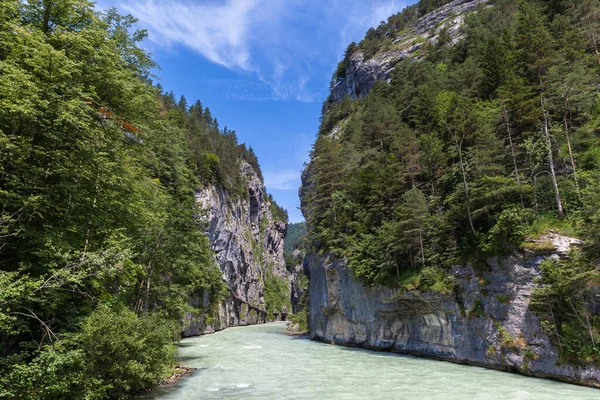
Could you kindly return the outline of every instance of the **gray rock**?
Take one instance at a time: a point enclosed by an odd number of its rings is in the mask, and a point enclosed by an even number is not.
[[[215,254],[215,260],[222,272],[223,279],[230,291],[229,297],[222,304],[209,304],[209,293],[202,293],[193,298],[190,304],[198,310],[187,315],[183,336],[190,336],[210,333],[230,327],[262,323],[267,322],[267,313],[265,309],[263,278],[267,271],[282,279],[289,280],[289,274],[285,268],[284,253],[284,242],[287,226],[282,222],[274,220],[270,210],[270,203],[264,195],[263,183],[249,163],[241,162],[241,170],[247,182],[247,198],[235,199],[220,186],[209,186],[197,191],[196,199],[201,209],[206,210],[206,215],[202,216],[208,226],[207,234]]]
[[[295,265],[291,273],[290,280],[291,296],[290,300],[292,305],[292,312],[297,313],[303,310],[303,306],[301,303],[302,298],[306,290],[302,284],[303,278],[306,274],[306,266],[304,262]],[[292,256],[294,260],[298,259],[303,260],[305,259],[305,254],[301,250],[297,249],[293,251]]]
[[[543,332],[538,317],[529,308],[532,292],[540,275],[539,264],[547,257],[555,257],[569,249],[564,247],[565,243],[576,243],[574,239],[554,234],[555,251],[545,255],[528,258],[514,256],[508,258],[487,260],[489,271],[476,273],[471,265],[453,267],[453,272],[459,286],[458,294],[448,294],[411,292],[405,293],[384,287],[368,287],[357,282],[343,260],[312,255],[307,257],[310,279],[309,295],[311,339],[336,344],[391,351],[516,372],[533,376],[550,378],[592,386],[600,387],[600,369],[591,365],[578,367],[559,364],[557,351]]]
[[[474,11],[481,4],[485,4],[489,0],[456,0],[436,10],[435,10],[416,21],[412,27],[393,41],[392,50],[381,52],[368,59],[363,52],[359,51],[352,55],[346,68],[345,77],[336,83],[331,94],[334,102],[341,102],[347,94],[353,99],[365,97],[373,85],[378,80],[389,80],[396,64],[401,61],[408,58],[420,59],[417,52],[427,41],[436,44],[440,30],[446,29],[454,44],[462,38],[462,28],[466,14]]]

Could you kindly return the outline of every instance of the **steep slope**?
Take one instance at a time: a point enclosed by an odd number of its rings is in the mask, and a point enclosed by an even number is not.
[[[463,37],[461,29],[467,14],[486,4],[489,0],[457,0],[437,9],[417,20],[401,33],[393,38],[390,46],[378,50],[376,54],[370,55],[363,51],[358,51],[348,56],[342,63],[342,68],[334,77],[333,86],[330,99],[334,102],[341,102],[346,95],[354,99],[359,98],[364,98],[377,80],[389,80],[396,64],[405,59],[411,59],[418,60],[423,57],[423,49],[428,44],[436,44],[442,32],[450,36],[452,43],[456,43]]]
[[[440,3],[435,11],[427,10],[424,0],[369,31],[362,43],[350,45],[332,80],[331,93],[324,105],[321,125],[309,164],[303,174],[300,195],[313,251],[305,260],[308,269],[311,338],[332,343],[401,352],[600,387],[599,357],[600,321],[596,294],[600,283],[596,202],[598,198],[598,130],[598,60],[594,32],[600,31],[599,3],[585,0],[570,8],[559,2],[500,0],[496,1],[458,0]]]
[[[87,0],[19,1],[0,1],[0,397],[15,399],[124,399],[154,386],[175,372],[174,332],[199,333],[240,324],[262,322],[289,305],[290,289],[282,255],[287,215],[264,191],[258,160],[250,147],[238,143],[235,132],[222,127],[200,100],[189,106],[183,96],[177,102],[172,92],[167,94],[149,80],[157,65],[138,44],[147,34],[134,28],[136,20],[111,9],[100,12]],[[184,326],[184,320],[193,320],[195,327]]]
[[[290,300],[289,274],[285,267],[284,252],[284,239],[286,234],[287,222],[277,218],[271,210],[277,206],[267,197],[263,182],[254,168],[246,162],[241,162],[241,169],[247,188],[247,197],[237,198],[218,185],[211,186],[198,190],[196,197],[198,205],[208,213],[203,218],[208,227],[207,232],[217,263],[220,267],[229,292],[224,300],[214,304],[210,303],[208,291],[204,293],[202,298],[193,298],[192,305],[203,310],[197,314],[188,314],[184,335],[188,336],[214,332],[228,327],[262,323],[281,317],[291,311]]]

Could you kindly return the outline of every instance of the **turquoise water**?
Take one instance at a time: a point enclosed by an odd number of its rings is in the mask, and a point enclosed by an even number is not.
[[[448,399],[600,399],[600,390],[479,368],[426,359],[324,344],[303,338],[290,337],[282,334],[285,324],[268,324],[248,327],[232,328],[215,334],[183,340],[179,349],[180,362],[199,369],[171,387],[161,389],[140,398],[145,399],[184,400],[205,399]]]

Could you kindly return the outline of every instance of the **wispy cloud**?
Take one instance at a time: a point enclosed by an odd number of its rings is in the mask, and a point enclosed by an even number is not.
[[[228,100],[260,101],[269,100],[272,98],[272,88],[264,82],[254,80],[234,79],[210,79],[205,81],[208,86],[217,90]]]
[[[360,40],[366,30],[413,1],[408,0],[273,0],[130,0],[121,3],[121,7],[138,18],[143,26],[149,29],[151,40],[159,46],[183,45],[197,52],[213,62],[232,70],[251,72],[269,88],[267,97],[263,86],[248,88],[248,98],[311,101],[322,100],[326,93],[328,76],[323,76],[324,72],[331,73],[348,43],[353,40]]]
[[[123,4],[124,9],[139,18],[150,30],[154,41],[167,45],[175,43],[183,44],[200,53],[211,61],[229,68],[250,69],[249,59],[250,55],[247,43],[247,35],[252,21],[248,16],[260,0],[231,0],[224,3],[203,3],[174,1],[152,0],[134,1]]]
[[[268,171],[263,173],[265,181],[265,186],[270,190],[297,190],[300,186],[300,172],[296,170],[290,170]]]

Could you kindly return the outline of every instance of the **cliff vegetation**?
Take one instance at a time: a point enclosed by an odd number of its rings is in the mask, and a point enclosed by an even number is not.
[[[466,16],[459,31],[447,31],[442,24],[432,28],[435,36],[419,49],[418,57],[400,59],[389,73],[389,78],[376,81],[364,98],[350,93],[338,103],[331,96],[324,104],[320,131],[313,148],[302,191],[303,208],[313,249],[346,259],[355,276],[365,284],[446,293],[456,290],[450,266],[479,260],[529,250],[526,240],[554,231],[582,238],[586,244],[569,259],[547,263],[533,306],[542,317],[553,341],[568,362],[599,361],[600,321],[594,298],[598,285],[600,174],[600,103],[599,95],[600,59],[597,40],[600,35],[600,2],[593,0],[558,1],[524,0],[498,0],[484,2]],[[421,1],[369,32],[361,44],[350,46],[332,81],[332,90],[358,70],[356,64],[364,65],[375,54],[390,48],[399,36],[419,42],[414,25],[424,10],[430,10],[430,2]]]

